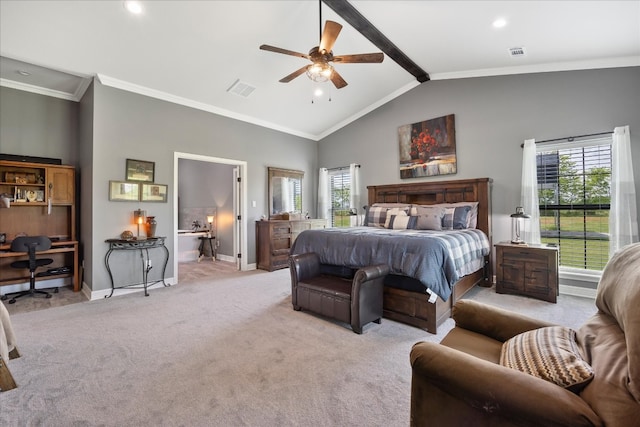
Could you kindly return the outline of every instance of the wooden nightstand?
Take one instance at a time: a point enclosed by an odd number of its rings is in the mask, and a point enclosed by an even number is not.
[[[558,292],[558,248],[541,245],[532,246],[513,244],[507,242],[495,243],[497,275],[496,282],[496,292],[500,293],[522,295],[556,303]]]

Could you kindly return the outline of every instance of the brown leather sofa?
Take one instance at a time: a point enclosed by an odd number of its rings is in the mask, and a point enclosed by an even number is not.
[[[370,322],[381,323],[383,312],[383,284],[384,278],[389,272],[389,267],[385,265],[370,266],[357,270],[351,279],[348,274],[344,277],[334,274],[326,274],[316,253],[304,253],[289,257],[292,291],[292,304],[295,311],[305,310],[331,318],[335,320],[350,324],[354,332],[361,334],[364,325]]]
[[[453,307],[453,315],[456,325],[440,343],[421,342],[414,345],[410,357],[412,367],[411,426],[589,426],[626,427],[640,426],[640,242],[628,246],[614,254],[604,270],[598,287],[596,301],[598,312],[576,331],[575,340],[579,354],[592,369],[593,376],[581,390],[574,392],[541,378],[500,364],[503,346],[506,341],[526,331],[535,334],[551,324],[468,300],[461,300]]]

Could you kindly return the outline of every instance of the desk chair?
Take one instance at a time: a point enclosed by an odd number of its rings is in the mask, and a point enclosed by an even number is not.
[[[23,269],[28,269],[30,273],[30,286],[29,290],[3,295],[0,299],[5,300],[11,296],[9,304],[15,303],[17,298],[27,295],[33,296],[36,294],[45,294],[47,299],[53,296],[48,292],[35,289],[35,270],[39,267],[51,264],[54,259],[46,258],[36,259],[36,252],[45,251],[51,249],[51,240],[45,236],[22,236],[15,238],[12,242],[10,249],[13,252],[27,252],[29,259],[12,262],[10,265],[12,268]]]

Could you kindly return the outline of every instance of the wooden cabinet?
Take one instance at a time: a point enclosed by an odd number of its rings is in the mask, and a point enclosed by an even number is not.
[[[290,248],[298,235],[304,230],[324,228],[327,221],[321,219],[310,219],[306,220],[278,220],[256,221],[256,232],[257,268],[265,270],[272,271],[288,267],[288,260]]]
[[[75,185],[75,170],[72,166],[6,161],[0,161],[0,193],[10,198],[10,208],[0,208],[0,233],[6,234],[6,242],[0,245],[0,286],[28,282],[28,272],[10,268],[11,262],[21,259],[26,259],[26,256],[10,252],[10,243],[18,234],[33,235],[44,235],[52,238],[52,247],[46,256],[55,260],[47,269],[69,267],[69,273],[38,277],[38,280],[66,277],[72,277],[75,292],[80,290],[78,270],[78,245],[76,232]]]
[[[501,293],[522,295],[556,303],[558,292],[558,251],[556,247],[540,246],[532,246],[520,245],[504,242],[495,244],[497,273],[496,282],[496,292]]]
[[[47,190],[53,204],[73,204],[75,199],[75,193],[74,170],[68,167],[48,167],[46,175],[47,177]]]

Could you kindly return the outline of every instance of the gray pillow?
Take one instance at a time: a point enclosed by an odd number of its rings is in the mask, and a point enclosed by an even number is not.
[[[442,230],[442,223],[445,213],[445,209],[441,207],[415,206],[414,205],[412,213],[414,213],[417,218],[415,229],[422,230]]]

